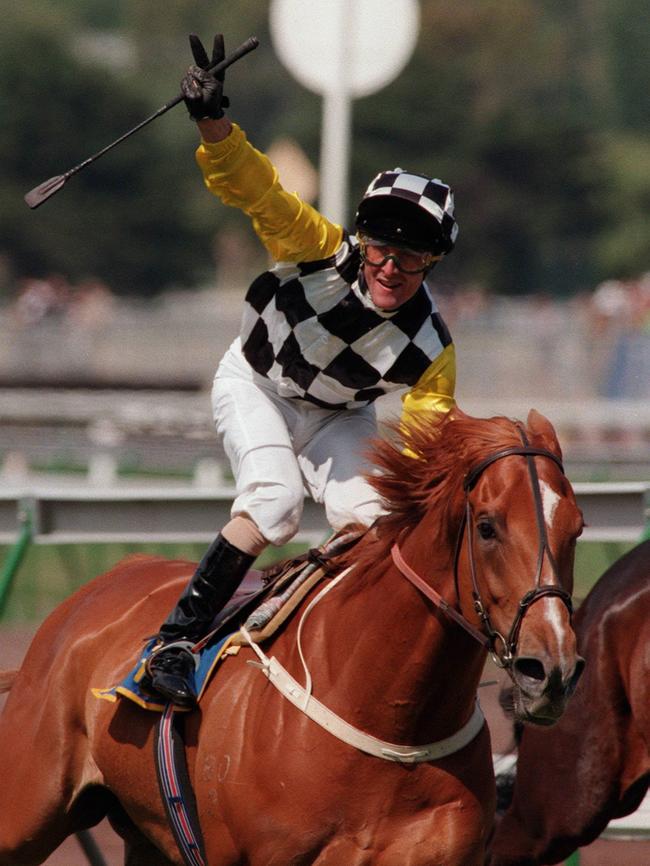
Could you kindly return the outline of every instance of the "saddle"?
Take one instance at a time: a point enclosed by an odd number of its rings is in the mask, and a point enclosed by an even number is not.
[[[335,535],[320,548],[311,549],[297,557],[280,563],[262,572],[251,570],[231,601],[216,618],[210,633],[192,648],[197,657],[195,683],[198,703],[218,663],[224,656],[238,652],[242,643],[260,643],[270,638],[291,615],[317,582],[334,575],[331,559],[351,548],[366,530]],[[158,639],[154,637],[149,639],[136,666],[118,685],[91,691],[96,698],[116,702],[121,696],[161,715],[155,729],[154,750],[156,772],[161,796],[169,824],[185,866],[207,866],[196,804],[186,762],[182,718],[191,708],[179,708],[146,692],[146,662]],[[240,632],[242,625],[246,633],[246,642]]]
[[[236,654],[245,641],[239,630],[244,625],[248,637],[257,643],[268,640],[292,614],[311,589],[320,581],[332,575],[331,559],[352,547],[364,532],[357,531],[335,536],[319,548],[313,548],[294,558],[279,563],[262,572],[253,570],[247,576],[229,604],[218,614],[209,633],[191,648],[197,657],[195,675],[197,702],[199,702],[219,662],[228,655]],[[147,692],[146,663],[157,642],[156,636],[149,638],[136,665],[120,683],[106,688],[92,688],[94,697],[113,702],[123,697],[146,709],[162,713],[167,705],[158,697]],[[177,712],[190,712],[192,708],[176,708]]]

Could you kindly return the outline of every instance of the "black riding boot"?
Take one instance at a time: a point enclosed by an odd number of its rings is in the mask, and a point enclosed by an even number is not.
[[[215,616],[229,601],[253,563],[256,557],[240,550],[219,534],[203,557],[190,581],[173,609],[161,627],[158,636],[163,645],[161,649],[155,650],[147,665],[152,689],[179,706],[191,706],[197,701],[193,680],[195,666],[195,655],[181,643],[194,644],[206,635]]]

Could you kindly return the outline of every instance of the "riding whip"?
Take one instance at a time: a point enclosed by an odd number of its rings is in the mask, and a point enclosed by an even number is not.
[[[72,168],[60,175],[52,177],[30,191],[24,196],[24,200],[31,209],[37,208],[53,195],[60,190],[69,179],[123,141],[178,104],[183,100],[183,95],[179,94],[163,105],[151,115],[98,152]],[[213,72],[219,73],[247,54],[259,45],[259,40],[255,37],[250,37],[223,60],[209,69]]]

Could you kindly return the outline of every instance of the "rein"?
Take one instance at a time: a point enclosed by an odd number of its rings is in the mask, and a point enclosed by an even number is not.
[[[393,561],[402,574],[410,580],[413,585],[417,588],[449,617],[464,629],[475,639],[486,648],[490,650],[490,642],[487,636],[468,621],[459,610],[453,607],[431,586],[424,581],[405,561],[396,542],[391,549],[391,554]]]
[[[519,423],[517,427],[523,445],[509,447],[493,453],[468,471],[464,479],[465,507],[457,538],[454,561],[454,579],[457,599],[460,599],[458,573],[458,566],[463,539],[466,534],[474,608],[480,619],[483,631],[471,624],[460,610],[450,604],[406,563],[396,541],[391,550],[392,559],[399,571],[421,592],[452,620],[459,625],[490,652],[496,664],[510,672],[515,658],[519,635],[524,616],[530,607],[541,598],[551,596],[560,598],[572,614],[572,598],[559,584],[558,569],[550,548],[544,518],[539,478],[533,457],[544,457],[550,459],[565,473],[560,457],[548,450],[531,446],[522,427]],[[487,610],[482,600],[477,577],[471,526],[472,510],[469,495],[485,469],[497,461],[510,456],[522,456],[526,459],[534,500],[539,543],[534,587],[522,596],[514,620],[506,638],[493,627]],[[545,554],[548,558],[555,580],[553,584],[541,585],[542,568]],[[503,646],[500,654],[497,650],[497,641]]]

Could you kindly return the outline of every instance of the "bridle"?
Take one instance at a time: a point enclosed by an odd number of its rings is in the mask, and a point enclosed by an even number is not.
[[[480,620],[482,629],[478,629],[467,620],[461,611],[447,602],[405,562],[397,542],[390,551],[394,562],[402,574],[406,577],[450,618],[462,627],[489,651],[497,665],[510,671],[515,658],[520,630],[525,615],[532,605],[542,598],[552,596],[560,598],[572,615],[572,597],[560,586],[557,565],[550,549],[544,517],[539,478],[533,457],[544,457],[552,460],[565,473],[560,458],[550,450],[531,446],[522,427],[518,423],[517,428],[522,441],[522,446],[514,446],[494,452],[467,472],[464,479],[465,506],[457,537],[454,560],[454,576],[456,595],[460,600],[458,569],[463,540],[466,535],[474,608]],[[539,542],[536,572],[534,587],[522,596],[514,620],[506,637],[493,627],[489,614],[482,600],[478,583],[471,526],[472,510],[469,494],[486,468],[497,461],[510,456],[524,456],[526,460],[533,493]],[[545,554],[548,559],[555,579],[553,584],[541,584],[542,571]],[[496,647],[501,644],[501,651]]]

